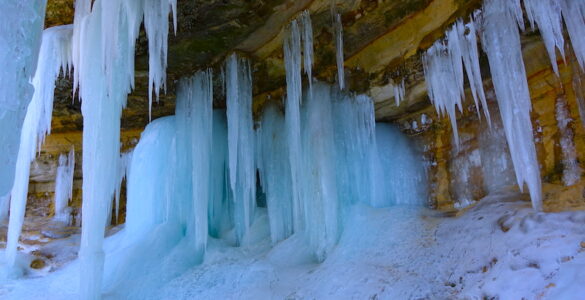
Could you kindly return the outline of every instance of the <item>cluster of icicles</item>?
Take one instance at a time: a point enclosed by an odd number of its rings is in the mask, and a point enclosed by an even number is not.
[[[459,142],[456,120],[456,110],[463,111],[462,102],[464,98],[464,66],[478,114],[482,108],[486,119],[491,126],[490,116],[486,102],[478,55],[478,32],[484,51],[487,55],[496,96],[519,187],[528,186],[534,209],[542,210],[540,172],[533,137],[533,130],[530,116],[531,104],[525,69],[523,62],[519,29],[525,30],[523,14],[520,0],[486,0],[481,11],[476,11],[470,18],[469,23],[465,24],[460,20],[447,31],[445,39],[436,42],[422,57],[429,96],[439,114],[448,114],[451,121],[454,134],[454,142],[458,148]],[[559,75],[556,53],[557,49],[565,60],[563,28],[563,19],[572,43],[574,52],[581,68],[585,67],[585,2],[573,0],[522,0],[532,29],[539,28],[552,64],[554,72]]]

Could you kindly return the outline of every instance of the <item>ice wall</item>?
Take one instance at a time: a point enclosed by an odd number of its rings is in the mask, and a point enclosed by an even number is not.
[[[246,234],[253,220],[256,197],[256,173],[254,148],[255,140],[252,116],[252,80],[249,62],[245,59],[239,58],[233,53],[226,62],[226,90],[228,133],[228,148],[230,183],[234,205],[234,217],[236,233],[236,243],[241,244],[245,242]]]
[[[38,65],[32,81],[34,92],[32,99],[28,106],[21,133],[19,150],[17,158],[16,170],[11,194],[9,227],[7,237],[7,246],[6,257],[8,265],[14,265],[18,242],[24,220],[28,190],[30,166],[42,144],[46,135],[50,133],[55,81],[61,72],[66,73],[69,69],[71,62],[71,44],[72,26],[60,26],[47,29],[43,33]]]
[[[378,194],[371,205],[377,207],[384,207],[392,205],[421,206],[425,205],[428,200],[428,186],[427,177],[422,154],[413,143],[398,129],[389,124],[377,123],[375,129],[375,138],[376,148],[379,158],[374,157],[374,164],[372,184],[374,184],[374,191]]]
[[[35,73],[40,46],[45,14],[46,0],[32,0],[28,1],[14,0],[4,0],[0,5],[0,63],[3,67],[0,71],[0,128],[8,128],[12,130],[1,130],[0,135],[0,144],[4,148],[0,156],[0,194],[6,198],[12,188],[22,126],[27,107],[33,95],[34,90],[30,81]]]
[[[75,151],[73,145],[68,155],[61,154],[59,158],[55,182],[54,207],[55,212],[54,217],[55,219],[68,224],[70,223],[70,212],[68,208],[68,202],[72,199],[73,193],[73,184],[75,165]]]

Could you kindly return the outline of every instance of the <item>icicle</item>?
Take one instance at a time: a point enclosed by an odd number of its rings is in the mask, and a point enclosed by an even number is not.
[[[500,0],[487,0],[484,4],[484,19],[482,41],[484,49],[488,56],[491,73],[506,136],[515,170],[518,185],[522,189],[525,182],[528,186],[534,209],[540,211],[542,207],[540,172],[533,137],[533,132],[530,114],[531,106],[530,97],[524,64],[522,58],[521,44],[517,24],[523,24],[521,7],[518,1]]]
[[[563,16],[576,58],[581,68],[585,69],[585,2],[576,0],[559,0]]]
[[[403,78],[399,84],[395,84],[393,85],[393,89],[395,101],[396,106],[399,106],[402,101],[404,100],[405,96],[405,82]]]
[[[440,116],[445,113],[449,116],[453,128],[455,145],[459,148],[459,139],[456,118],[456,106],[462,113],[464,96],[464,77],[463,67],[464,65],[478,114],[480,117],[480,102],[486,118],[491,126],[491,119],[487,105],[480,69],[475,26],[475,22],[472,18],[469,24],[463,25],[462,21],[458,21],[452,28],[447,31],[445,40],[437,42],[423,54],[423,64],[429,96]]]
[[[257,133],[259,137],[258,157],[258,166],[262,187],[266,194],[270,226],[270,231],[272,242],[276,243],[289,237],[293,232],[293,194],[290,163],[288,153],[285,118],[275,105],[270,105],[264,109],[261,126]]]
[[[562,57],[565,58],[564,49],[564,45],[563,28],[561,14],[561,7],[558,0],[523,0],[527,16],[530,22],[531,28],[535,30],[535,23],[537,23],[544,41],[554,71],[557,76],[559,76],[558,66],[556,56],[556,48],[560,51]]]
[[[570,125],[573,121],[570,115],[565,98],[559,97],[556,102],[556,115],[557,125],[560,135],[560,142],[563,160],[563,182],[565,186],[570,186],[575,184],[581,179],[582,170],[578,163],[576,147],[573,140],[574,138],[574,133]]]
[[[19,151],[17,159],[17,166],[14,183],[11,194],[10,215],[10,221],[8,233],[6,254],[8,264],[12,266],[15,260],[18,242],[24,219],[28,190],[30,163],[34,160],[36,152],[43,143],[45,135],[49,133],[51,121],[55,82],[61,70],[67,70],[71,60],[71,40],[72,26],[61,26],[47,29],[43,33],[43,39],[40,51],[39,62],[35,75],[32,81],[35,90],[32,101],[29,103],[21,134]]]
[[[345,88],[344,60],[344,52],[343,31],[343,27],[340,14],[336,12],[334,20],[334,25],[336,40],[336,58],[338,73],[338,83],[341,90]]]
[[[230,181],[234,199],[235,210],[234,214],[236,231],[236,239],[238,244],[245,243],[245,238],[254,215],[256,195],[256,176],[254,158],[254,136],[252,114],[252,80],[249,62],[233,54],[227,59],[226,66],[227,118],[228,122],[228,146]]]
[[[456,147],[459,147],[459,139],[456,118],[456,107],[462,112],[462,104],[463,74],[462,63],[456,63],[458,57],[461,62],[461,56],[453,55],[443,41],[438,41],[423,54],[423,64],[429,97],[433,103],[439,115],[447,114],[451,122]],[[456,40],[449,44],[458,44]]]
[[[456,25],[458,37],[460,44],[461,52],[467,76],[478,115],[480,118],[480,103],[489,126],[491,127],[491,119],[484,90],[479,61],[479,56],[475,19],[472,18],[470,22],[464,25],[463,25],[462,21],[458,21]],[[476,11],[473,15],[477,16],[480,11]]]
[[[301,64],[301,54],[300,35],[296,20],[293,20],[288,29],[287,36],[284,41],[284,51],[287,87],[286,110],[285,120],[289,152],[288,150],[292,182],[293,212],[293,222],[295,231],[301,230],[303,224],[302,215],[302,196],[303,194],[301,180],[301,159],[302,159],[300,106],[302,99]]]
[[[0,156],[0,195],[8,195],[14,181],[16,161],[22,126],[26,109],[32,97],[34,90],[29,81],[35,73],[41,40],[46,4],[46,0],[3,0],[0,4],[0,64],[2,68],[0,72],[0,129],[0,144],[3,150]]]
[[[148,37],[149,55],[149,118],[151,120],[152,100],[153,93],[158,101],[160,89],[164,89],[166,93],[166,73],[168,48],[167,44],[168,36],[168,16],[172,9],[175,32],[176,34],[176,0],[144,0],[144,26]]]
[[[313,48],[313,35],[312,24],[310,14],[308,10],[306,10],[301,13],[299,20],[302,31],[303,52],[304,64],[304,70],[307,75],[307,77],[309,84],[309,90],[312,91],[312,72],[314,51]]]
[[[69,225],[70,222],[70,212],[68,209],[68,202],[72,199],[73,193],[73,185],[75,162],[75,153],[73,145],[68,155],[61,154],[59,158],[59,163],[56,174],[54,201],[55,211],[54,218]]]

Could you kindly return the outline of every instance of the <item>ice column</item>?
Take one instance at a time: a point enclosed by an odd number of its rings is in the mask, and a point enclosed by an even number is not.
[[[498,104],[519,187],[523,189],[525,182],[529,189],[534,209],[542,211],[542,205],[540,172],[533,137],[532,121],[530,117],[531,105],[525,69],[523,62],[518,25],[523,25],[523,18],[519,0],[487,0],[484,4],[484,18],[482,43],[487,54]]]
[[[293,232],[293,190],[291,182],[290,162],[288,154],[288,148],[285,119],[282,112],[273,104],[266,107],[263,112],[261,127],[257,131],[259,138],[259,153],[258,166],[262,187],[266,194],[266,198],[267,204],[272,242],[276,243],[289,237]]]
[[[34,89],[30,82],[35,72],[43,28],[46,4],[46,0],[3,0],[0,4],[0,63],[3,67],[0,71],[0,129],[0,143],[3,149],[0,155],[0,197],[8,197],[14,180],[16,162],[23,121],[27,107],[33,95]]]
[[[304,210],[306,223],[305,232],[308,238],[310,247],[317,260],[322,261],[333,248],[337,241],[340,232],[338,196],[336,178],[336,164],[335,159],[336,155],[331,97],[331,88],[323,84],[315,84],[313,94],[304,105],[304,117],[307,121],[303,127],[303,149],[305,149],[305,157],[303,167],[303,175],[306,184],[304,191],[308,200],[304,202]]]
[[[228,139],[229,166],[230,180],[234,203],[234,215],[237,245],[243,243],[254,216],[256,193],[256,177],[254,157],[254,146],[255,142],[252,115],[252,80],[249,62],[232,54],[226,62],[226,83],[227,105]]]
[[[68,202],[72,199],[73,193],[73,184],[75,164],[75,153],[73,145],[68,155],[62,154],[60,155],[55,182],[55,193],[54,197],[55,205],[55,219],[69,224],[70,220],[70,213],[68,209]]]
[[[50,131],[55,82],[60,72],[68,70],[71,62],[71,42],[72,26],[58,26],[44,30],[39,57],[39,62],[32,82],[35,89],[32,100],[29,104],[22,128],[14,183],[11,194],[10,211],[10,221],[7,238],[6,258],[9,265],[14,263],[18,241],[24,219],[28,190],[30,163],[34,160],[36,152],[40,149],[45,137]]]
[[[287,35],[284,41],[284,51],[287,87],[286,110],[285,118],[287,137],[289,161],[292,184],[293,210],[293,219],[294,229],[297,231],[302,228],[303,201],[301,165],[302,150],[301,139],[301,124],[300,107],[302,99],[301,64],[301,40],[297,21],[293,20],[288,29]]]
[[[196,74],[189,78],[182,79],[179,83],[177,98],[178,105],[183,111],[177,110],[179,124],[178,129],[177,141],[178,145],[177,150],[184,157],[191,156],[189,161],[184,161],[183,168],[187,169],[186,177],[179,180],[190,180],[184,184],[192,186],[190,195],[186,195],[190,203],[190,211],[187,215],[187,235],[193,243],[196,252],[202,256],[206,248],[208,232],[208,203],[210,199],[210,191],[211,185],[210,178],[212,155],[212,146],[213,114],[212,110],[213,98],[212,76],[211,71],[207,70]],[[178,140],[185,137],[188,142]]]

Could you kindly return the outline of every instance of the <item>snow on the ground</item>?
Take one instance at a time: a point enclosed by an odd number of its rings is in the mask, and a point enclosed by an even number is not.
[[[456,215],[413,207],[395,207],[378,209],[357,205],[352,210],[338,245],[325,262],[318,264],[314,263],[308,252],[303,250],[302,237],[294,236],[272,247],[267,230],[267,216],[262,214],[254,226],[251,246],[238,248],[227,247],[223,241],[212,240],[203,265],[191,268],[168,282],[150,282],[145,278],[136,280],[139,289],[106,294],[106,298],[165,299],[530,299],[579,299],[585,297],[585,212],[543,213],[533,212],[528,201],[518,201],[522,196],[515,194],[501,194],[486,198],[466,211]],[[78,268],[75,261],[44,277],[20,279],[6,283],[0,289],[0,299],[68,299],[75,295]]]

